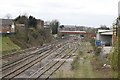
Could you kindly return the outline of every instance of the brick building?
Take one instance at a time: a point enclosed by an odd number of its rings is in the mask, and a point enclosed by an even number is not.
[[[40,19],[37,19],[37,28],[39,29],[44,27],[44,21]]]
[[[15,31],[15,27],[14,23],[12,19],[0,19],[0,33],[14,33]]]

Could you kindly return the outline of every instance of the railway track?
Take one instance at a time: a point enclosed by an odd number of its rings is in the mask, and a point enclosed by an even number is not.
[[[60,42],[56,41],[53,41],[55,42],[48,43],[42,46],[34,47],[22,50],[14,52],[11,54],[9,54],[2,56],[2,59],[4,59],[14,56],[14,55],[23,54],[27,52],[29,53],[30,52],[35,50],[39,48],[43,48],[48,46],[52,44],[57,44],[63,41],[58,41]]]
[[[3,75],[2,79],[6,79],[11,80],[15,78],[19,78],[19,75],[21,75],[26,71],[32,67],[36,64],[40,63],[41,61],[47,58],[47,57],[54,54],[54,57],[53,55],[53,57],[50,58],[54,58],[48,62],[41,67],[40,66],[39,71],[37,71],[28,77],[31,78],[31,77],[34,78],[34,77],[37,79],[38,79],[45,75],[45,73],[50,72],[51,72],[50,75],[46,75],[49,76],[45,78],[47,79],[48,78],[57,70],[65,63],[67,59],[71,57],[72,53],[74,53],[77,49],[78,48],[74,47],[75,45],[72,46],[70,51],[69,52],[65,52],[69,47],[68,41],[65,42],[61,44],[57,44],[62,46],[58,47],[55,48],[54,46],[54,49],[51,49],[51,47],[48,49],[45,48],[46,50],[41,49],[44,51],[39,51],[35,53],[33,54],[35,55],[31,55],[27,57],[15,62],[11,64],[9,64],[3,67]],[[59,58],[58,57],[62,59],[66,59],[62,61],[55,61],[53,64],[53,60],[55,58]],[[36,74],[40,73],[42,74],[40,76],[40,74],[36,77],[35,76]],[[55,54],[53,53],[56,52],[59,54]],[[8,72],[10,68],[10,70],[12,71]],[[49,71],[52,69],[53,69],[53,71]],[[67,55],[69,54],[71,53],[71,55]],[[55,46],[57,45],[52,45]],[[19,64],[20,66],[17,65]],[[64,54],[65,53],[67,54]],[[12,69],[14,70],[11,70]],[[42,71],[44,72],[41,72]]]
[[[15,54],[11,54],[4,57],[3,55],[2,60],[10,60],[6,63],[4,63],[4,61],[2,67],[3,65],[3,67],[12,63],[15,63],[13,62],[20,60],[18,59],[22,59],[28,57],[30,55],[34,55],[34,54],[48,49],[53,47],[53,46],[58,44],[59,43],[54,43],[50,45],[45,45],[41,47],[34,48],[34,50],[30,50],[25,52],[25,50],[23,53],[23,51],[19,53],[19,52]],[[11,59],[13,58],[16,58],[17,57],[16,61],[15,59]],[[9,62],[9,63],[8,64],[8,62]]]
[[[15,55],[22,54],[27,53],[25,52],[30,52],[39,48],[43,48],[52,44],[53,45],[60,43],[62,43],[66,41],[64,40],[60,40],[58,41],[54,41],[50,43],[46,43],[45,45],[36,47],[33,47],[26,49],[14,52],[10,54],[4,55],[3,54],[1,58],[0,56],[1,59],[5,59]],[[68,39],[66,42],[69,41]]]
[[[71,50],[69,50],[69,52],[67,54],[65,54],[60,57],[61,60],[56,61],[52,60],[48,62],[46,65],[45,65],[29,77],[27,80],[30,80],[30,78],[35,78],[35,80],[39,80],[41,78],[45,79],[45,80],[47,79],[54,73],[66,62],[67,59],[71,58],[72,55],[75,53],[75,51],[78,49],[74,47]],[[63,60],[62,59],[63,59]],[[62,61],[61,61],[62,60]]]
[[[18,60],[12,61],[14,62],[10,62],[6,64],[4,64],[2,65],[2,69],[3,71],[8,68],[20,63],[21,62],[22,62],[35,56],[36,55],[40,54],[50,49],[48,48],[45,49],[44,48],[40,49],[40,50],[35,52],[23,57]]]
[[[3,78],[5,78],[8,77],[9,78],[9,77],[12,78],[17,75],[19,75],[21,72],[23,72],[32,66],[37,63],[40,62],[43,59],[49,55],[50,55],[50,53],[54,52],[54,50],[46,52],[43,55],[41,55],[33,60],[35,59],[16,69],[16,70],[14,70],[11,72],[5,75],[3,75]],[[10,74],[14,74],[14,76]],[[48,53],[49,52],[49,54]],[[8,76],[10,76],[8,77]],[[46,53],[47,53],[47,54]],[[4,70],[5,70],[5,69]]]
[[[20,52],[8,55],[1,57],[2,61],[3,59],[2,66],[3,67],[13,63],[23,59],[26,58],[27,60],[27,57],[34,55],[39,52],[40,52],[40,53],[45,51],[48,50],[48,49],[53,47],[58,44],[57,42],[52,43],[54,44],[49,44],[48,46],[48,44],[43,46],[37,47],[35,48],[34,46],[33,48],[24,50]],[[60,44],[60,41],[59,43]],[[17,57],[17,58],[16,59],[16,57]],[[0,68],[1,68],[1,67],[0,66]]]
[[[58,58],[65,53],[65,51],[69,48],[67,47],[66,48],[60,49],[60,51],[56,53],[58,54],[55,54],[52,58],[52,59],[57,58]],[[51,62],[51,58],[47,63],[44,64],[46,65],[44,65],[39,69],[43,68],[43,66],[48,65],[46,66],[50,66],[47,64]],[[20,74],[23,75],[24,75],[25,74]],[[23,77],[25,76],[21,76]],[[27,72],[26,71],[26,73],[27,73]],[[16,77],[15,76],[15,78],[16,78]],[[27,78],[28,78],[28,77],[27,76]]]
[[[54,46],[58,45],[58,44],[63,45],[63,43],[62,44],[60,44],[60,42],[59,43],[55,43],[47,46],[45,46],[39,49],[37,48],[38,49],[31,52],[26,52],[26,53],[19,54],[19,56],[21,56],[21,58],[18,58],[14,60],[11,60],[11,58],[10,59],[8,58],[9,59],[9,62],[5,63],[2,64],[2,67],[4,71],[5,66],[10,65],[12,64],[13,65],[13,63],[19,63],[20,62],[20,60],[23,60],[23,59],[26,60],[34,56],[34,55],[39,54],[50,49],[50,48],[53,48]],[[66,42],[64,42],[65,44]],[[13,58],[15,58],[13,57]],[[21,55],[22,55],[22,56]],[[18,57],[18,56],[17,57]],[[10,60],[11,60],[11,61]]]
[[[27,49],[14,52],[13,53],[2,56],[2,59],[6,59],[7,58],[15,55],[19,53],[20,54],[27,52],[25,51],[35,50],[37,48],[33,47],[28,49]]]

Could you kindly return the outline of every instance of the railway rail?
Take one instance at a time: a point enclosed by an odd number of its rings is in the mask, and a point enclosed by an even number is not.
[[[37,47],[35,49],[35,46],[33,50],[33,48],[25,50],[22,51],[15,54],[16,53],[8,55],[1,57],[1,58],[3,62],[2,63],[2,67],[6,66],[13,63],[23,59],[26,58],[27,60],[27,57],[32,56],[38,53],[39,51],[40,53],[45,51],[49,49],[50,48],[52,48],[59,43],[60,45],[60,42],[56,43],[58,42],[54,42],[53,44],[48,44],[50,45],[47,44],[43,46]],[[16,57],[17,57],[17,58],[16,59]]]
[[[6,70],[4,69],[8,68],[17,64],[21,62],[31,58],[36,55],[40,54],[48,50],[49,50],[49,46],[48,48],[45,49],[45,48],[40,49],[40,50],[25,56],[17,60],[10,62],[6,64],[3,64],[2,66],[2,70]],[[8,67],[8,66],[9,66],[9,67]]]
[[[35,47],[33,47],[26,49],[14,52],[10,54],[4,55],[3,54],[2,59],[5,59],[12,56],[20,54],[24,54],[24,53],[33,51],[39,48],[43,48],[50,45],[51,44],[56,44],[62,42],[62,41],[57,42],[59,41],[53,41],[53,42],[45,44],[46,45]]]
[[[54,72],[55,74],[55,70],[56,72],[67,60],[67,59],[71,58],[71,56],[75,53],[78,48],[74,47],[68,52],[68,53],[61,56],[60,59],[64,59],[62,61],[60,60],[53,62],[53,60],[50,61],[45,65],[33,74],[26,80],[29,80],[31,78],[35,78],[35,80],[37,80],[41,78],[48,79]],[[48,65],[49,65],[49,66],[48,67]]]
[[[46,59],[44,58],[48,56],[49,55],[50,55],[50,53],[51,53],[55,50],[51,51],[52,52],[49,51],[48,50],[47,54],[46,53],[42,55],[41,55],[33,60],[27,63],[23,66],[20,67],[15,70],[14,70],[11,72],[3,76],[3,78],[4,78],[11,75],[12,74],[14,73],[15,75],[14,76],[12,75],[13,77],[20,74],[22,72],[23,72],[38,62],[43,59]],[[48,55],[48,51],[49,53]],[[38,59],[39,59],[39,60],[38,61]],[[16,73],[17,73],[18,74],[16,74]],[[12,78],[12,77],[11,76],[11,78]]]
[[[45,45],[41,47],[34,48],[34,50],[33,49],[31,50],[28,49],[29,51],[27,51],[25,50],[25,51],[21,51],[20,53],[19,52],[15,54],[10,54],[10,55],[7,55],[2,57],[2,60],[8,60],[7,64],[6,62],[3,62],[3,68],[5,66],[15,62],[14,61],[18,61],[20,59],[28,57],[29,55],[34,55],[35,53],[37,53],[37,52],[41,52],[41,51],[49,48],[52,48],[54,45],[57,45],[58,43],[56,43],[54,42],[53,44],[50,45]],[[14,59],[12,59],[13,57],[16,58],[17,55],[17,60]],[[11,60],[11,63],[10,63]],[[8,64],[9,61],[9,64]],[[26,51],[26,52],[25,51]]]
[[[38,54],[48,50],[51,48],[52,49],[55,46],[59,44],[59,45],[63,45],[64,43],[67,43],[67,41],[61,44],[60,44],[60,42],[59,43],[56,43],[54,42],[55,43],[47,46],[42,47],[40,49],[38,48],[37,49],[30,52],[22,53],[17,56],[15,56],[15,58],[17,57],[17,59],[11,59],[11,58],[14,58],[14,56],[10,58],[8,58],[9,62],[5,63],[3,61],[2,68],[4,68],[5,66],[10,65],[16,62],[16,63],[23,59],[25,60],[31,58],[33,56],[37,54]],[[19,56],[21,56],[20,58],[18,58]],[[10,60],[12,60],[10,61]],[[22,55],[22,56],[21,56]],[[31,57],[30,56],[31,56]],[[7,58],[7,57],[6,58]],[[3,69],[4,70],[4,69]]]
[[[45,68],[47,69],[42,71],[44,72],[40,71],[40,73],[36,73],[40,75],[36,77],[38,78],[34,79],[37,80],[40,78],[45,78],[45,80],[47,79],[56,71],[65,63],[67,59],[69,59],[72,55],[72,54],[78,49],[74,47],[74,48],[71,49],[68,53],[63,55],[63,56],[60,58],[65,60],[60,61],[62,60],[59,60],[55,62],[50,66],[47,68]]]
[[[15,78],[19,78],[19,75],[21,75],[25,74],[26,71],[30,69],[30,68],[35,66],[35,64],[37,64],[46,59],[48,58],[46,57],[51,57],[52,59],[52,60],[50,60],[46,63],[43,65],[36,71],[31,75],[27,78],[29,79],[30,78],[35,78],[35,80],[39,79],[40,78],[45,77],[47,79],[56,71],[65,63],[67,59],[69,59],[76,50],[77,50],[76,46],[77,45],[69,42],[73,42],[71,41],[67,41],[61,44],[60,43],[58,44],[48,45],[50,46],[44,47],[33,53],[32,53],[25,57],[20,59],[21,60],[15,61],[11,64],[10,63],[3,66],[2,73],[3,71],[3,75],[2,79],[6,79],[11,80]],[[53,62],[53,58],[54,59],[56,58],[65,59],[62,61],[55,61]],[[50,72],[50,74],[46,76],[44,75],[47,74]],[[59,47],[52,47],[54,46],[58,46],[59,44]],[[70,45],[71,43],[72,45],[73,46],[69,47]],[[69,50],[68,52],[68,48],[71,48]]]

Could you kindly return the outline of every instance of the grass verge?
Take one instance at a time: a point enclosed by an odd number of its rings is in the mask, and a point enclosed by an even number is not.
[[[20,49],[20,47],[15,44],[11,41],[9,37],[0,37],[1,40],[2,38],[2,43],[0,43],[0,46],[2,46],[2,49],[0,50],[2,53],[2,55],[5,55],[11,53],[9,52],[13,52],[16,51]]]

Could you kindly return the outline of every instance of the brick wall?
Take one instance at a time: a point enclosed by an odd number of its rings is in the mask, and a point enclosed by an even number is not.
[[[11,27],[10,26],[4,27],[1,26],[0,29],[0,33],[11,33]]]

